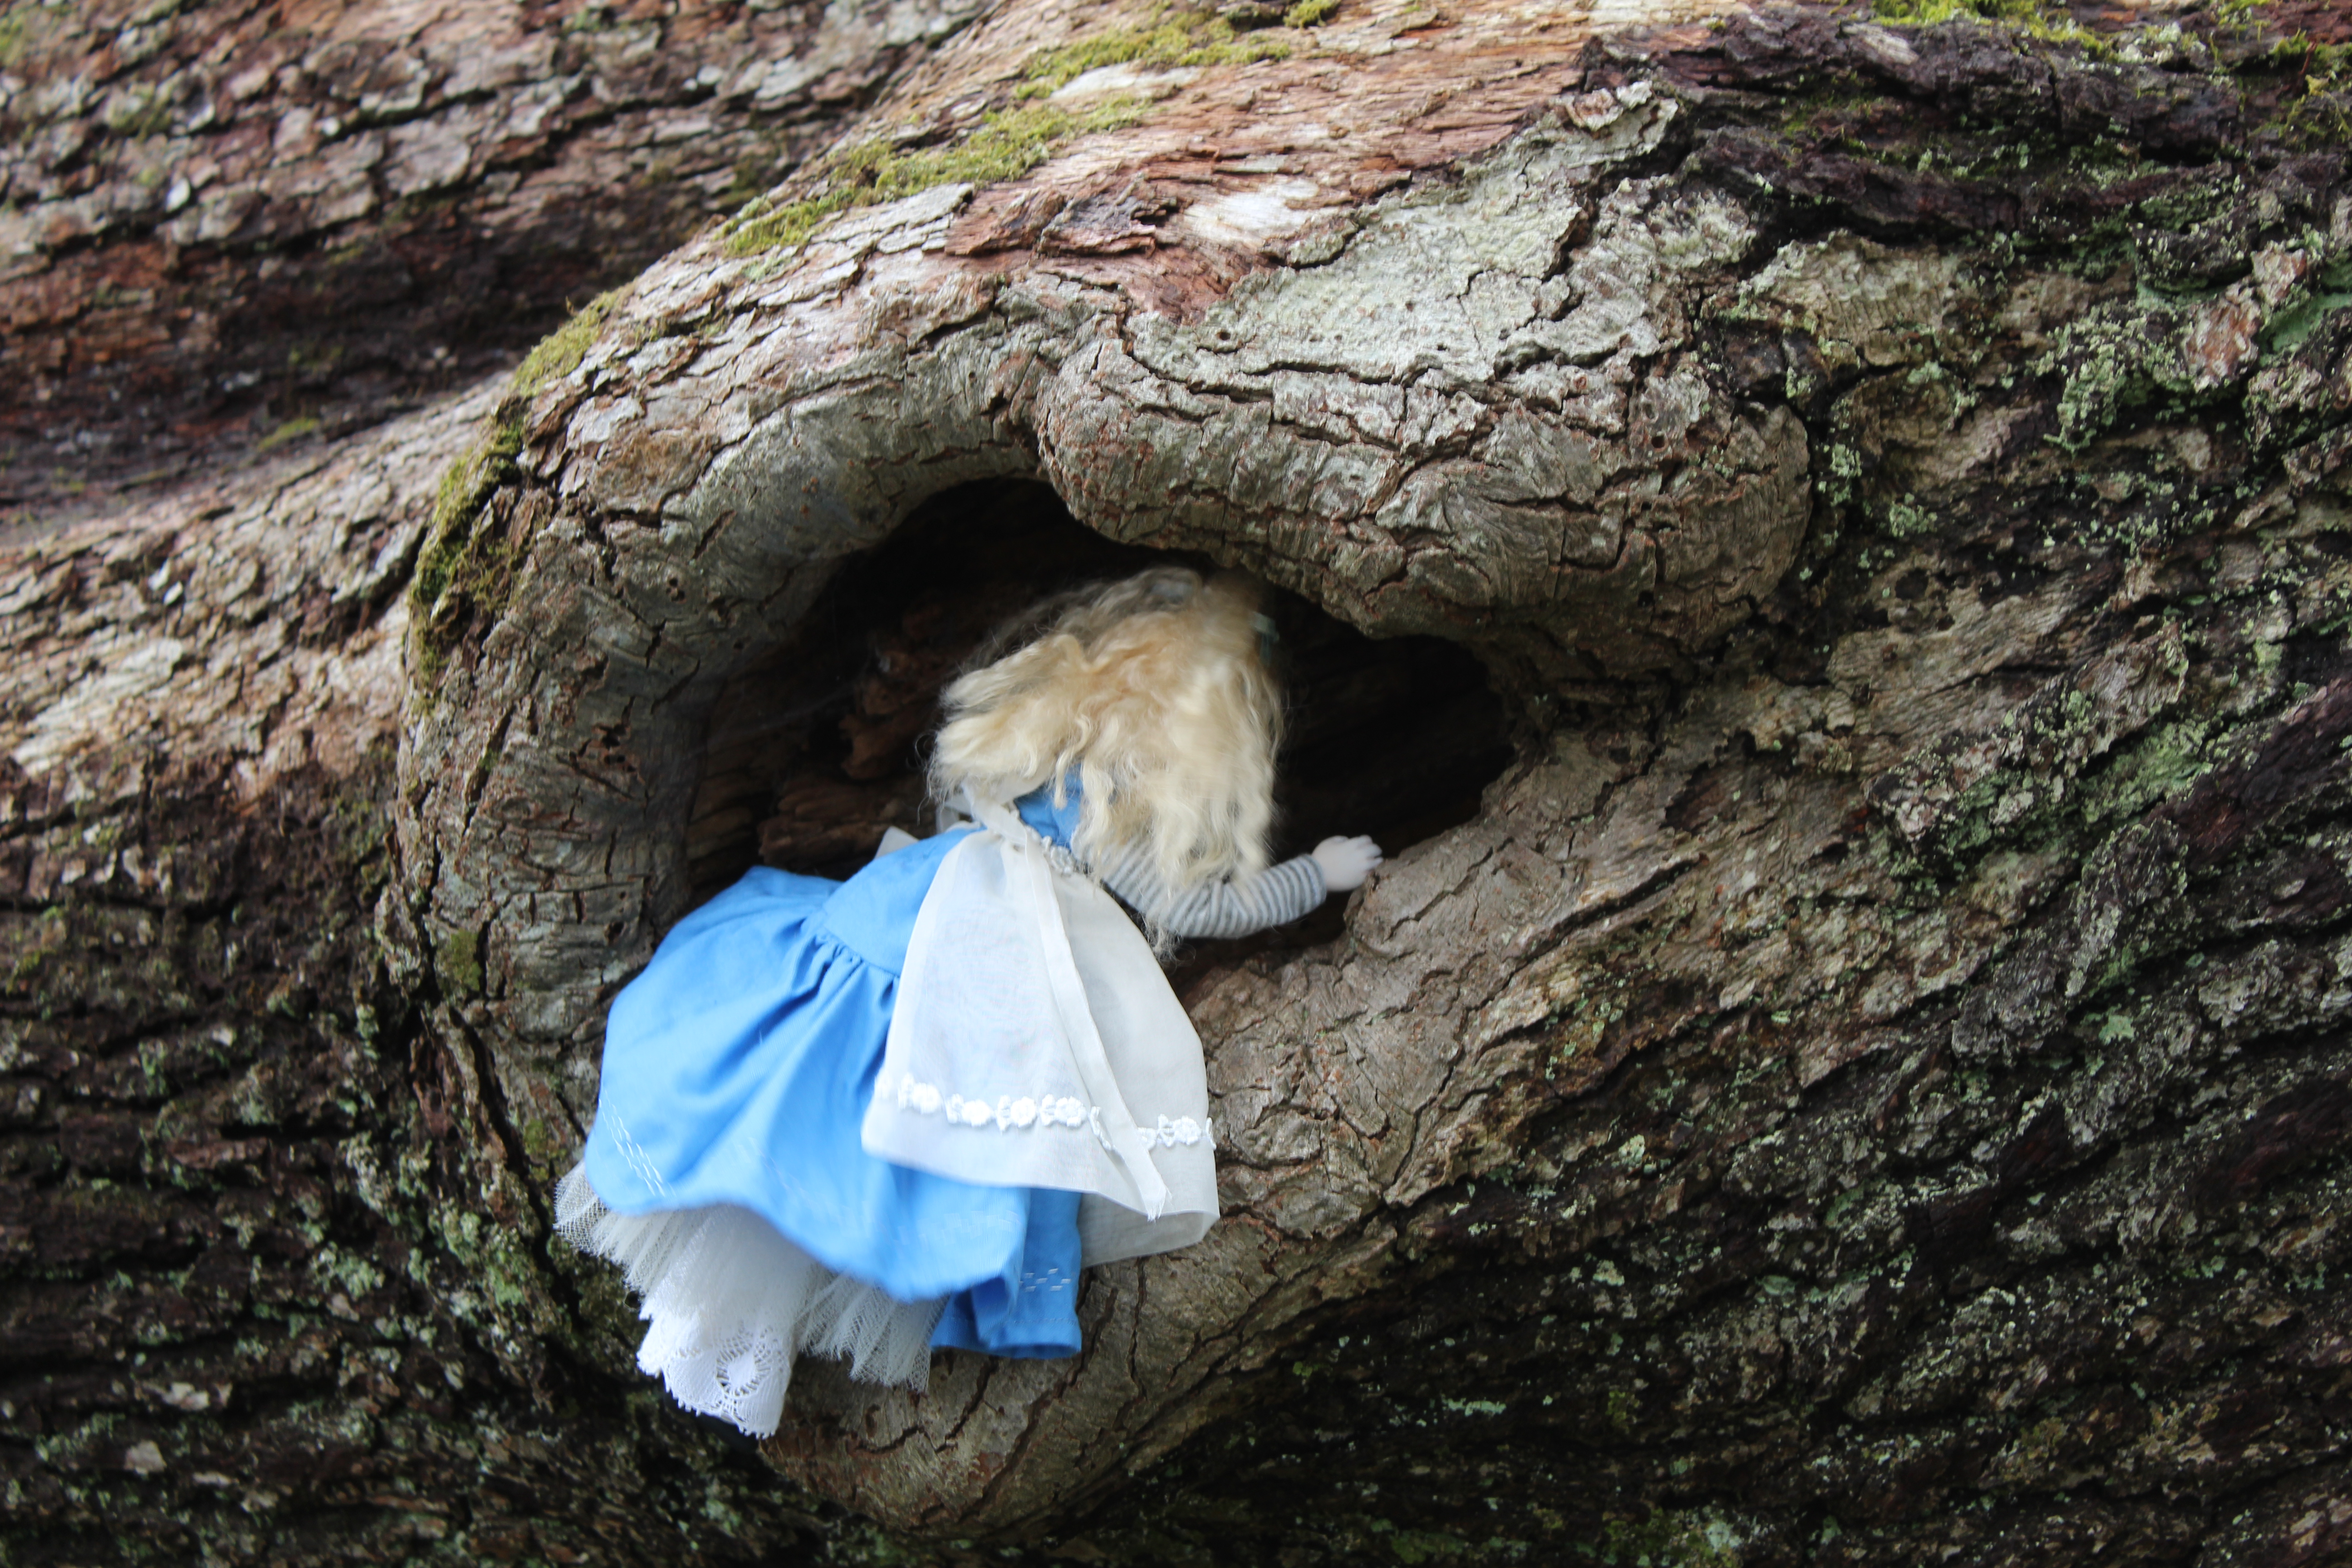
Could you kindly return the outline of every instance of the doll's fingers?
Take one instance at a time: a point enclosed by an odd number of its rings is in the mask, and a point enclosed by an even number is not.
[[[1318,844],[1311,855],[1323,874],[1328,891],[1349,892],[1360,886],[1379,862],[1377,851],[1367,838],[1333,837]]]

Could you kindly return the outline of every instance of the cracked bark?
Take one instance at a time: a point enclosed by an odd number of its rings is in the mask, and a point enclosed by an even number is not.
[[[706,230],[581,321],[567,362],[71,528],[40,521],[7,550],[5,918],[7,1438],[13,1550],[90,1561],[138,1531],[220,1559],[866,1560],[880,1538],[915,1557],[1305,1563],[1503,1557],[1730,1563],[2346,1560],[2347,1106],[2347,474],[2352,203],[2329,79],[2259,28],[2135,21],[2095,49],[2009,30],[1687,6],[1630,33],[1487,7],[1344,10],[1275,58],[1126,69],[1046,103],[1130,102],[1027,171],[820,215],[806,243],[742,255]],[[638,1387],[614,1282],[546,1242],[544,1194],[592,1110],[601,1011],[672,919],[759,853],[828,867],[915,812],[903,754],[941,668],[1039,574],[1101,569],[1161,549],[1246,566],[1283,587],[1305,709],[1292,808],[1301,833],[1392,796],[1402,851],[1336,922],[1267,946],[1203,948],[1178,977],[1209,1047],[1227,1217],[1199,1248],[1090,1277],[1085,1355],[1066,1364],[942,1358],[920,1398],[803,1368],[786,1428],[756,1457],[720,1445]],[[887,67],[847,134],[964,147],[1081,14],[1010,5]],[[478,476],[434,515],[435,476],[478,439]],[[825,164],[776,192],[771,213],[824,195]]]
[[[101,0],[16,7],[0,43],[0,350],[13,369],[0,388],[0,507],[68,515],[89,487],[146,489],[250,449],[344,435],[475,382],[560,321],[566,309],[620,281],[794,164],[834,122],[973,13],[961,0],[891,6],[628,4],[587,7],[476,3],[439,8],[239,0],[187,7]]]

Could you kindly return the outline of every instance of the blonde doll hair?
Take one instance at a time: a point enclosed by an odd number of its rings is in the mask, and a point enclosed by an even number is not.
[[[1162,568],[1050,600],[997,636],[941,696],[946,717],[930,762],[934,798],[951,805],[961,791],[1005,803],[1049,784],[1063,805],[1066,777],[1075,769],[1083,798],[1071,847],[1081,861],[1099,867],[1116,851],[1140,843],[1171,891],[1264,868],[1273,814],[1274,756],[1280,725],[1280,696],[1261,656],[1259,594],[1249,579],[1227,573],[1206,581],[1188,569]]]

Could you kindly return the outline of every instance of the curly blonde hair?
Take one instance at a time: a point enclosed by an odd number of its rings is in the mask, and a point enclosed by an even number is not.
[[[1112,852],[1140,843],[1171,891],[1264,868],[1273,817],[1274,760],[1282,716],[1279,692],[1261,654],[1260,592],[1249,579],[1229,573],[1206,580],[1189,569],[1160,568],[1048,600],[998,634],[941,695],[947,720],[938,735],[929,771],[933,797],[950,804],[961,791],[1003,803],[1051,784],[1057,805],[1066,802],[1066,779],[1076,771],[1082,802],[1071,848],[1086,863],[1101,866]]]

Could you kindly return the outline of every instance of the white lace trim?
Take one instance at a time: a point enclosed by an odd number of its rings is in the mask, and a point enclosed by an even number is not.
[[[1154,1127],[1140,1127],[1137,1129],[1141,1146],[1148,1149],[1153,1147],[1192,1146],[1203,1142],[1213,1143],[1213,1123],[1205,1117],[1196,1121],[1190,1117],[1170,1118],[1161,1114]]]
[[[939,1300],[908,1303],[824,1267],[749,1210],[726,1205],[628,1216],[612,1213],[577,1167],[556,1188],[557,1234],[583,1250],[620,1265],[641,1302],[639,1316],[648,1326],[637,1357],[641,1371],[659,1376],[681,1406],[725,1419],[754,1437],[768,1437],[779,1425],[794,1358],[809,1352],[848,1360],[858,1381],[923,1388],[927,1383],[930,1338],[944,1304]]]
[[[993,1103],[979,1098],[967,1099],[908,1074],[899,1079],[894,1091],[877,1083],[877,1093],[895,1101],[898,1108],[924,1115],[942,1115],[951,1124],[979,1129],[993,1126],[1003,1132],[1058,1126],[1089,1129],[1106,1147],[1110,1146],[1098,1107],[1088,1107],[1076,1098],[1049,1095],[1035,1097],[999,1096]],[[1148,1149],[1214,1142],[1211,1119],[1160,1115],[1154,1127],[1137,1127],[1140,1148]]]

